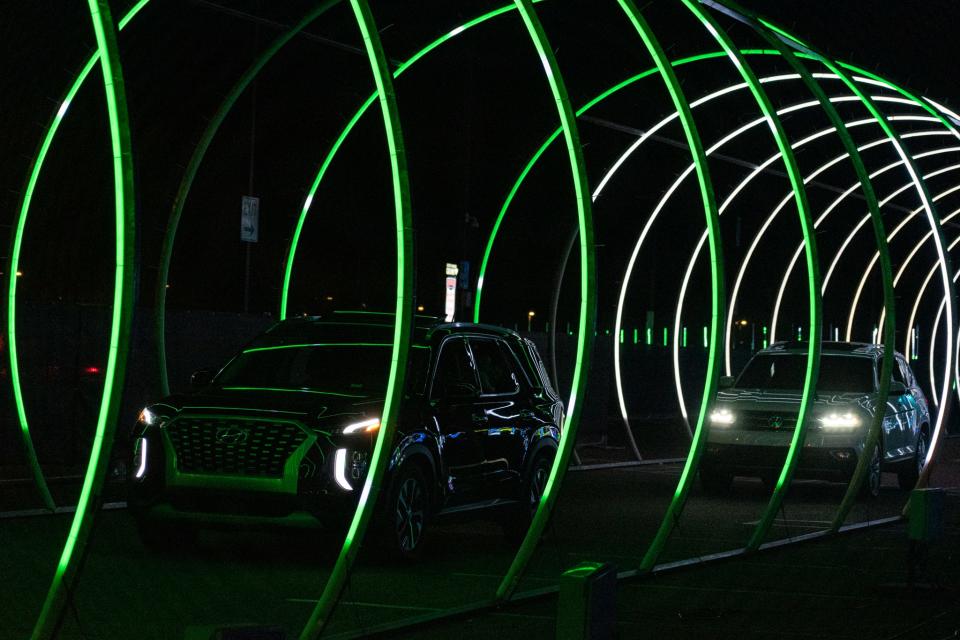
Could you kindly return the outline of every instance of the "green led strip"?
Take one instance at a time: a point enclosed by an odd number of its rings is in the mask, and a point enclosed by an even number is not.
[[[31,436],[23,397],[20,377],[16,335],[16,297],[17,281],[15,275],[19,269],[23,238],[33,198],[43,165],[60,125],[77,93],[99,59],[100,55],[99,49],[88,60],[66,93],[41,143],[28,177],[23,199],[16,219],[7,278],[7,337],[10,367],[11,383],[23,442],[32,471],[35,484],[40,493],[46,507],[52,511],[55,507],[37,458]],[[121,30],[150,0],[139,0],[121,20],[118,26]]]
[[[884,308],[886,315],[884,325],[884,351],[881,365],[878,398],[887,398],[894,365],[895,337],[895,296],[892,267],[886,230],[876,194],[863,159],[845,124],[818,81],[787,45],[757,21],[756,15],[749,13],[730,0],[722,0],[723,4],[745,18],[745,22],[778,51],[793,70],[800,75],[803,82],[820,103],[831,124],[835,129],[854,168],[867,203],[879,256],[882,278]],[[869,461],[866,455],[860,455],[853,475],[833,521],[833,531],[839,529],[853,505],[866,478],[869,467]],[[870,452],[880,441],[884,412],[876,411],[866,438],[864,452]]]
[[[723,319],[725,315],[724,268],[717,202],[709,172],[707,157],[687,98],[671,64],[658,40],[632,0],[617,0],[643,41],[669,91],[672,101],[680,119],[696,168],[708,233],[711,259],[711,316],[708,361],[700,410],[688,455],[671,502],[658,530],[642,561],[640,571],[646,571],[654,566],[686,502],[706,441],[708,407],[716,393],[720,372],[719,350]]]
[[[928,212],[928,222],[931,228],[939,258],[938,262],[943,280],[944,294],[949,303],[947,310],[947,345],[946,372],[941,397],[940,410],[934,425],[927,460],[931,460],[939,443],[939,435],[951,409],[949,401],[950,389],[950,374],[955,356],[952,342],[955,338],[956,296],[954,284],[951,277],[952,267],[941,224],[926,185],[912,156],[906,152],[899,134],[889,123],[886,117],[876,106],[871,97],[855,87],[854,81],[844,69],[856,72],[884,84],[920,106],[939,119],[946,128],[960,139],[960,132],[929,106],[907,91],[852,65],[836,63],[816,53],[816,58],[837,75],[851,88],[891,140],[908,169],[922,203]],[[927,464],[918,482],[918,486],[925,486],[928,481],[931,465]],[[837,529],[843,522],[835,520],[832,528]]]
[[[410,200],[410,189],[399,112],[387,60],[372,13],[366,0],[351,0],[351,6],[362,36],[376,86],[383,118],[391,164],[396,230],[396,273],[397,283],[393,348],[384,408],[368,474],[337,561],[318,602],[300,636],[304,640],[319,637],[329,620],[343,589],[373,514],[389,460],[389,454],[400,413],[413,321],[413,224]]]
[[[308,13],[295,25],[281,35],[266,49],[261,53],[230,90],[207,125],[191,156],[176,193],[168,220],[161,250],[155,291],[154,336],[158,360],[160,395],[165,396],[170,394],[166,353],[165,333],[166,289],[175,240],[184,206],[197,173],[211,143],[222,123],[244,91],[276,53],[306,27],[342,0],[326,0]]]
[[[290,285],[297,250],[304,225],[317,191],[337,153],[359,121],[377,98],[377,93],[370,95],[353,115],[339,135],[323,160],[305,199],[292,235],[285,264],[278,318],[282,320],[287,317]],[[397,78],[419,60],[442,44],[471,28],[503,14],[515,10],[515,6],[507,5],[481,15],[458,26],[430,43],[400,65],[393,73],[393,78]],[[533,0],[538,3],[544,0]]]
[[[757,550],[771,526],[795,471],[808,426],[808,417],[819,371],[821,331],[821,305],[820,290],[821,286],[815,236],[812,219],[801,174],[795,157],[784,130],[769,97],[743,55],[734,46],[728,35],[722,31],[714,18],[691,0],[682,0],[683,4],[699,19],[727,54],[748,86],[764,116],[768,121],[788,173],[797,206],[804,238],[808,273],[808,286],[810,306],[810,338],[808,342],[808,355],[801,402],[797,421],[784,464],[769,502],[746,546],[747,551]]]
[[[512,594],[539,541],[553,507],[576,440],[586,387],[594,335],[596,310],[596,280],[592,213],[587,175],[574,112],[552,48],[530,0],[514,0],[541,60],[557,109],[566,144],[576,196],[580,244],[580,314],[577,338],[577,349],[570,398],[567,404],[567,415],[562,429],[559,449],[532,522],[507,572],[497,589],[496,599],[501,602]]]
[[[135,205],[133,190],[133,170],[129,123],[116,31],[110,12],[108,0],[88,0],[89,10],[98,45],[110,126],[115,194],[115,260],[113,308],[109,349],[104,386],[92,448],[75,514],[54,576],[33,633],[33,638],[51,638],[56,636],[75,579],[96,511],[103,483],[107,472],[125,376],[126,361],[132,324],[133,300]]]

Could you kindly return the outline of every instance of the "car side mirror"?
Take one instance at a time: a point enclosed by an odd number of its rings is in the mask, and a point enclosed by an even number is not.
[[[889,396],[898,396],[903,395],[908,391],[904,383],[897,381],[891,381],[889,389]]]
[[[718,383],[718,389],[723,390],[733,388],[735,384],[736,379],[732,376],[720,376]]]
[[[458,399],[473,398],[479,395],[478,390],[473,385],[462,383],[452,383],[444,386],[444,396],[447,398],[456,398]]]
[[[191,375],[190,382],[191,389],[200,389],[209,385],[213,379],[214,375],[212,371],[208,369],[201,369],[196,371]]]

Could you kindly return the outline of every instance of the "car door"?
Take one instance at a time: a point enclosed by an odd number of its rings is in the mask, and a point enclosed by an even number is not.
[[[921,411],[920,403],[923,397],[917,386],[907,361],[897,357],[897,364],[901,371],[901,375],[907,390],[902,397],[903,409],[905,418],[903,426],[902,441],[901,446],[905,455],[912,455],[915,451]]]
[[[887,416],[891,421],[890,427],[886,435],[885,449],[886,459],[893,460],[901,458],[908,454],[906,447],[909,446],[912,423],[910,419],[915,417],[908,383],[904,376],[903,364],[900,358],[896,356],[893,368],[892,381],[901,385],[903,390],[901,393],[891,393],[888,399],[888,411]]]
[[[479,395],[479,382],[474,364],[464,337],[454,337],[444,340],[441,345],[431,387],[429,404],[433,419],[440,435],[441,467],[449,507],[477,499],[483,492],[483,459],[482,438],[476,434],[477,426],[474,421],[475,403]]]
[[[503,341],[494,337],[479,337],[471,336],[469,341],[480,382],[481,393],[475,405],[476,434],[483,442],[485,489],[490,497],[499,498],[515,496],[520,484],[526,448],[529,441],[529,418],[531,411],[529,394],[521,393],[528,386],[521,370],[512,353]]]

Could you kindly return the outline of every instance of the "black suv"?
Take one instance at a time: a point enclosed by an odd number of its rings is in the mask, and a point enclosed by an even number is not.
[[[214,376],[204,371],[194,373],[192,393],[172,395],[143,409],[134,431],[130,502],[147,544],[169,544],[192,534],[200,525],[235,524],[323,525],[335,529],[348,522],[358,501],[379,427],[392,346],[393,314],[342,312],[323,317],[305,317],[280,322],[248,344]],[[524,532],[541,495],[558,445],[564,409],[533,343],[504,328],[466,323],[445,324],[418,315],[410,353],[404,400],[375,522],[386,548],[407,557],[418,554],[424,529],[433,517],[464,511],[486,512],[495,507],[511,536]]]

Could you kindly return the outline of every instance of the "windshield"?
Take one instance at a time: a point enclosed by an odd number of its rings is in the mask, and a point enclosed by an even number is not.
[[[760,354],[751,359],[737,381],[736,387],[752,389],[802,390],[806,370],[807,358],[806,354],[784,354]],[[817,392],[867,393],[875,391],[873,358],[830,354],[821,355]]]
[[[247,349],[228,364],[215,380],[216,385],[224,389],[243,388],[314,391],[364,394],[384,390],[387,382],[392,344],[327,343],[323,344],[299,344]],[[412,348],[410,356],[412,373],[423,369],[427,348]],[[415,382],[423,377],[415,373],[407,378]]]

